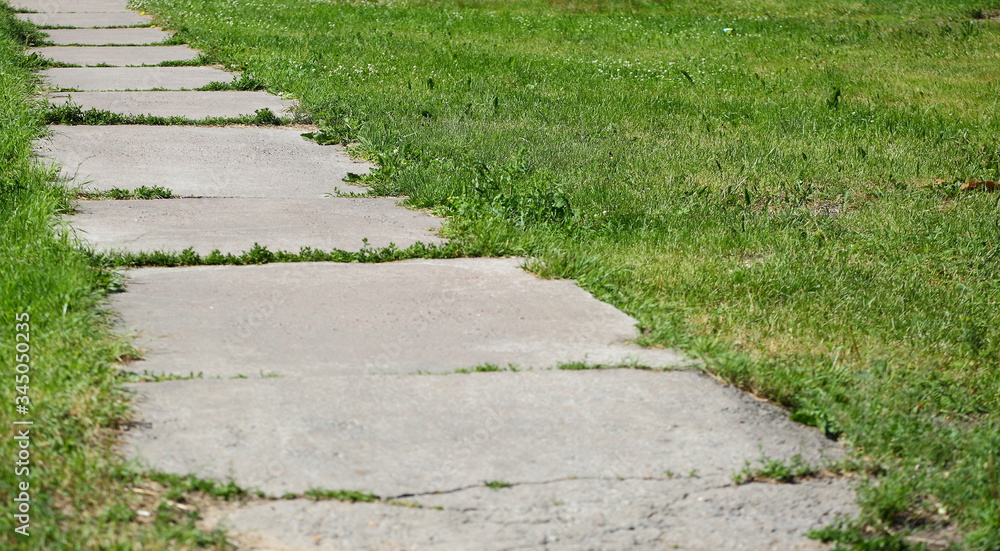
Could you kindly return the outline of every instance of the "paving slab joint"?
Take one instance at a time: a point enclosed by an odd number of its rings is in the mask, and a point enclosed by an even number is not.
[[[70,101],[58,104],[50,103],[43,108],[42,114],[47,124],[54,124],[72,126],[106,126],[129,125],[176,126],[243,127],[249,126],[258,127],[287,127],[298,125],[302,122],[294,116],[276,114],[268,107],[257,108],[254,113],[240,116],[206,116],[202,118],[191,118],[183,116],[162,116],[143,114],[124,114],[97,108],[88,108]]]
[[[531,481],[513,482],[498,480],[466,485],[446,490],[437,490],[420,492],[406,493],[380,498],[386,500],[403,500],[428,496],[447,495],[485,488],[489,488],[499,492],[505,489],[526,486],[542,486],[574,481],[606,481],[610,480],[619,482],[632,481],[650,481],[677,480],[684,478],[701,478],[696,475],[684,477],[676,476],[650,477],[622,476],[607,477],[601,476],[569,476],[537,481]],[[736,486],[733,482],[722,484],[705,485],[704,490],[718,489]]]

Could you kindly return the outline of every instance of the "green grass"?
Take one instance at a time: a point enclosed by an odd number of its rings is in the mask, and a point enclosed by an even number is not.
[[[352,503],[361,502],[378,502],[382,499],[371,493],[348,490],[328,490],[313,488],[306,491],[304,496],[315,501],[328,500],[334,500]]]
[[[153,24],[136,24],[134,25],[118,25],[95,27],[86,27],[92,29],[128,29],[151,28],[156,26]],[[81,28],[68,25],[39,25],[41,24],[35,26],[42,31],[50,30],[75,29]]]
[[[105,268],[168,267],[211,265],[257,265],[273,263],[312,262],[334,262],[377,263],[398,261],[417,258],[455,258],[467,256],[477,256],[474,251],[463,249],[460,245],[449,243],[439,245],[416,243],[402,250],[393,244],[380,248],[365,247],[358,251],[334,249],[329,251],[302,247],[299,252],[273,251],[256,243],[251,249],[240,253],[222,253],[218,250],[202,255],[189,248],[179,252],[170,251],[128,252],[87,252],[93,265]]]
[[[461,374],[484,373],[493,372],[517,372],[521,370],[516,365],[510,364],[506,367],[502,367],[495,364],[488,363],[470,368],[461,368],[457,369],[452,373]]]
[[[228,82],[213,82],[196,89],[202,91],[256,91],[265,89],[264,85],[246,74],[242,74]]]
[[[1000,7],[995,0],[874,0],[822,3],[807,1],[444,0],[433,2],[135,0],[210,55],[271,90],[290,92],[322,127],[320,141],[346,143],[382,167],[363,179],[373,194],[409,196],[409,204],[453,216],[447,230],[456,241],[479,252],[531,254],[535,270],[546,277],[568,277],[639,319],[645,345],[683,347],[721,377],[790,408],[797,419],[820,427],[884,474],[861,491],[867,538],[957,526],[966,549],[1000,549],[1000,193],[959,193],[953,181],[1000,179],[998,100],[1000,25],[971,17]]]
[[[72,103],[72,96],[70,101],[60,105],[49,104],[43,113],[43,119],[46,124],[73,125],[192,125],[213,126],[236,125],[277,126],[293,123],[295,119],[288,117],[279,117],[268,108],[258,109],[255,114],[236,117],[208,117],[201,119],[191,119],[179,116],[164,117],[160,116],[122,114],[94,108],[86,109],[79,105]]]
[[[8,466],[0,470],[0,494],[5,512],[0,517],[0,546],[4,549],[47,550],[225,548],[221,533],[205,534],[195,528],[194,512],[176,507],[159,491],[145,497],[134,490],[151,482],[138,468],[110,452],[117,440],[117,428],[128,420],[128,403],[120,383],[115,361],[131,352],[127,344],[111,335],[109,319],[98,303],[116,279],[108,272],[98,268],[59,231],[53,232],[53,215],[68,208],[73,192],[56,184],[57,171],[37,164],[32,157],[32,140],[46,132],[32,97],[40,91],[31,70],[37,68],[37,60],[22,55],[24,46],[33,44],[37,35],[33,27],[16,21],[7,7],[0,4],[0,321],[0,346],[4,359],[0,422],[6,427],[0,450]],[[15,387],[16,316],[28,315],[29,358],[29,376]],[[12,467],[18,448],[11,429],[13,420],[30,420],[30,471],[19,476]],[[20,483],[27,483],[30,499],[30,537],[17,535],[12,498],[20,493]],[[14,412],[15,397],[29,398],[27,416]],[[140,521],[137,510],[151,508],[154,514]]]
[[[767,482],[792,483],[804,478],[821,474],[822,468],[807,463],[800,455],[796,454],[787,461],[770,458],[763,456],[758,459],[759,466],[753,466],[750,461],[746,461],[744,468],[739,472],[734,474],[733,481],[737,484],[745,484],[753,482]]]
[[[85,191],[77,193],[76,198],[86,200],[141,200],[168,199],[174,197],[172,190],[158,186],[140,186],[134,189],[111,188],[111,189],[99,191]]]

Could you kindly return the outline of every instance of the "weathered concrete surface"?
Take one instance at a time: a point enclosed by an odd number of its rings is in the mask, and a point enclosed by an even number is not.
[[[432,232],[440,228],[440,220],[423,213],[397,207],[395,199],[359,199],[339,198],[313,199],[245,198],[213,199],[207,198],[142,201],[85,201],[77,204],[77,214],[67,217],[78,237],[100,250],[121,250],[134,252],[158,250],[180,251],[190,247],[202,255],[217,249],[224,253],[237,253],[249,250],[257,243],[274,251],[298,252],[301,248],[359,250],[367,243],[369,247],[385,247],[393,243],[403,249],[417,242],[432,243],[444,242]]]
[[[742,486],[713,486],[697,478],[684,477],[670,480],[569,480],[536,485],[520,485],[498,491],[477,488],[451,494],[413,498],[425,508],[363,503],[317,502],[302,500],[263,501],[203,511],[206,527],[230,527],[240,549],[246,551],[292,549],[352,551],[360,549],[425,550],[496,550],[509,549],[586,550],[803,550],[826,549],[824,545],[803,536],[808,530],[830,524],[838,514],[854,514],[853,496],[844,480],[808,481],[792,485],[751,484]]]
[[[38,72],[51,87],[58,89],[72,89],[84,91],[111,91],[164,89],[171,90],[197,89],[214,82],[231,82],[234,77],[233,73],[210,67],[91,67],[87,68],[53,68]]]
[[[196,366],[208,376],[258,375],[261,371],[301,375],[385,373],[444,372],[491,363],[526,368],[550,368],[560,363],[581,362],[602,365],[642,364],[653,367],[676,367],[686,360],[669,350],[649,350],[625,343],[636,337],[635,320],[565,280],[542,280],[518,268],[520,259],[456,259],[452,260],[415,260],[384,264],[315,263],[233,267],[155,268],[130,271],[128,292],[114,296],[111,306],[122,315],[122,328],[141,330],[140,344],[149,348],[144,360],[131,368],[159,373],[187,374]],[[263,309],[268,313],[249,327],[245,320],[256,319]]]
[[[33,13],[16,15],[20,20],[28,21],[40,26],[91,28],[131,26],[152,24],[152,19],[133,11],[115,11],[111,12],[54,13]]]
[[[70,101],[86,109],[94,108],[122,114],[170,117],[178,116],[196,120],[212,117],[237,117],[254,114],[258,109],[269,109],[278,116],[287,116],[295,104],[295,100],[284,100],[264,92],[236,91],[165,91],[133,91],[131,92],[61,92],[52,94],[50,100],[53,104],[62,105]]]
[[[132,189],[142,186],[159,186],[168,188],[180,196],[322,198],[338,189],[347,192],[362,192],[364,189],[342,182],[348,172],[365,173],[371,165],[351,159],[339,146],[320,146],[301,137],[301,131],[287,128],[155,126],[51,126],[53,135],[37,142],[36,153],[62,164],[64,175],[89,189],[105,190],[113,188]]]
[[[127,11],[127,0],[10,0],[9,4],[16,9],[38,12],[104,12]]]
[[[77,44],[86,45],[133,45],[154,44],[162,42],[170,37],[171,33],[155,28],[137,28],[97,29],[89,28],[85,29],[53,29],[44,31],[49,35],[48,40],[57,45]]]
[[[94,46],[54,46],[33,49],[29,52],[38,54],[57,62],[85,66],[102,64],[115,66],[154,65],[168,61],[180,61],[193,60],[198,57],[199,52],[184,46],[124,46],[116,47]]]
[[[161,470],[233,481],[277,497],[314,488],[368,491],[382,497],[406,498],[457,508],[476,507],[476,500],[490,502],[489,494],[450,497],[425,495],[481,486],[486,480],[533,485],[562,480],[641,480],[696,475],[699,482],[714,486],[730,485],[733,474],[758,458],[788,459],[796,455],[816,464],[841,458],[843,450],[811,428],[789,421],[782,411],[695,372],[655,372],[621,369],[579,372],[553,371],[396,376],[298,377],[177,381],[132,386],[141,392],[136,403],[138,427],[127,432],[128,453]],[[212,360],[197,358],[188,367],[197,373]],[[289,356],[286,362],[298,364],[308,360]]]

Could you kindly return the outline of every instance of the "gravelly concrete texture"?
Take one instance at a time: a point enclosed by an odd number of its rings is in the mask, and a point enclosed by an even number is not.
[[[40,26],[50,26],[88,28],[147,25],[152,23],[152,19],[132,11],[108,12],[55,13],[38,13],[16,14],[19,19],[31,22]]]
[[[128,292],[114,296],[111,306],[122,315],[124,329],[140,329],[149,352],[132,369],[186,375],[195,368],[209,376],[257,375],[260,371],[299,375],[440,372],[491,364],[550,369],[560,363],[579,362],[601,365],[641,364],[652,367],[675,367],[687,361],[670,350],[649,350],[625,343],[636,337],[635,320],[565,280],[542,280],[518,268],[520,259],[456,259],[452,260],[415,260],[384,264],[315,263],[233,267],[155,268],[130,271]],[[256,319],[263,308],[268,315],[248,327],[246,320]]]
[[[77,214],[67,217],[77,236],[100,250],[146,251],[159,250],[180,251],[190,247],[202,255],[217,249],[224,253],[237,253],[249,250],[257,243],[274,251],[298,252],[301,248],[359,250],[366,246],[383,248],[393,243],[403,249],[417,242],[436,243],[445,241],[432,232],[440,227],[440,220],[426,214],[397,207],[395,199],[357,199],[343,198],[311,199],[205,198],[143,201],[85,201],[77,204]]]
[[[351,159],[340,146],[321,146],[302,138],[300,130],[285,128],[152,126],[51,126],[53,135],[37,142],[36,153],[62,164],[64,176],[90,189],[105,190],[113,188],[132,189],[142,186],[159,186],[168,188],[179,196],[322,198],[338,189],[344,192],[364,192],[361,188],[342,182],[349,172],[366,173],[370,165]]]
[[[84,91],[112,91],[161,89],[170,90],[197,89],[214,82],[230,82],[235,78],[235,74],[211,67],[89,67],[85,68],[53,68],[38,72],[51,87],[59,89],[72,89]]]
[[[159,116],[164,117],[184,117],[197,120],[209,117],[236,117],[255,114],[257,110],[268,108],[278,116],[288,115],[295,102],[294,100],[284,100],[264,92],[236,91],[222,91],[218,92],[204,91],[134,91],[132,92],[68,92],[51,94],[50,100],[53,104],[60,105],[70,101],[86,109],[94,108],[122,114]]]
[[[155,28],[135,28],[101,29],[87,28],[83,29],[53,29],[44,31],[49,35],[48,40],[57,45],[79,44],[84,45],[133,45],[154,44],[162,42],[170,37],[171,33]]]
[[[426,508],[418,508],[369,503],[314,502],[300,499],[250,503],[206,511],[206,526],[225,526],[236,532],[236,540],[243,551],[293,549],[352,551],[362,549],[423,550],[501,550],[505,549],[588,550],[678,549],[711,551],[726,550],[816,550],[828,547],[802,536],[809,530],[830,524],[838,515],[856,512],[847,482],[840,480],[808,481],[793,485],[752,484],[741,486],[716,486],[696,478],[683,477],[670,480],[585,480],[551,482],[538,485],[520,485],[496,491],[480,487],[451,494],[412,498]]]
[[[224,480],[230,477],[242,486],[257,488],[272,496],[304,492],[312,488],[362,490],[384,497],[415,496],[481,486],[486,480],[530,485],[558,480],[656,479],[695,474],[701,482],[717,486],[731,483],[733,474],[758,458],[788,459],[797,454],[814,464],[841,458],[843,450],[811,428],[792,422],[779,410],[694,372],[655,372],[619,369],[577,372],[555,371],[394,376],[298,377],[179,381],[133,386],[142,393],[137,402],[138,423],[151,422],[153,427],[128,431],[128,450],[156,468]],[[211,360],[192,357],[191,369],[197,372]]]
[[[274,497],[314,489],[367,491],[441,510],[392,506],[291,501],[259,503],[217,515],[233,528],[291,548],[319,544],[326,549],[425,549],[500,549],[556,547],[563,549],[663,549],[679,543],[690,549],[819,549],[802,534],[855,510],[851,489],[845,480],[822,480],[793,485],[732,485],[732,474],[763,455],[784,460],[797,453],[815,462],[841,457],[841,449],[806,427],[788,421],[783,413],[696,373],[608,370],[580,372],[481,373],[468,375],[343,377],[181,381],[138,386],[140,421],[153,426],[128,431],[129,450],[156,468],[179,473],[194,473],[261,489]],[[503,481],[513,487],[497,490],[482,487],[485,481]]]
[[[33,49],[29,51],[38,54],[57,62],[85,66],[100,65],[124,66],[141,65],[156,65],[163,62],[192,60],[198,58],[199,52],[184,46],[123,46],[117,47],[95,46],[53,46]]]
[[[9,0],[9,4],[16,9],[22,9],[37,12],[115,12],[127,11],[127,0]]]

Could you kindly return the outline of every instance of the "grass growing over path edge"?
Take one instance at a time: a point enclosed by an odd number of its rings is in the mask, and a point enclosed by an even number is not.
[[[0,348],[3,352],[0,419],[5,431],[0,453],[6,464],[0,475],[0,490],[5,514],[0,515],[0,548],[21,550],[160,549],[228,548],[222,532],[205,533],[195,527],[197,513],[178,503],[195,498],[201,490],[154,482],[136,465],[111,452],[119,443],[119,428],[129,420],[129,399],[117,367],[118,359],[133,352],[127,343],[110,331],[110,315],[100,304],[113,280],[109,271],[100,268],[61,231],[53,217],[68,206],[72,191],[58,184],[56,170],[39,164],[32,156],[32,142],[46,131],[35,98],[40,89],[33,71],[38,61],[23,54],[24,47],[38,41],[36,28],[16,20],[8,6],[0,5],[0,255]],[[27,428],[28,439],[13,439]],[[13,421],[30,421],[32,425],[14,425]],[[14,406],[25,406],[24,414]]]

